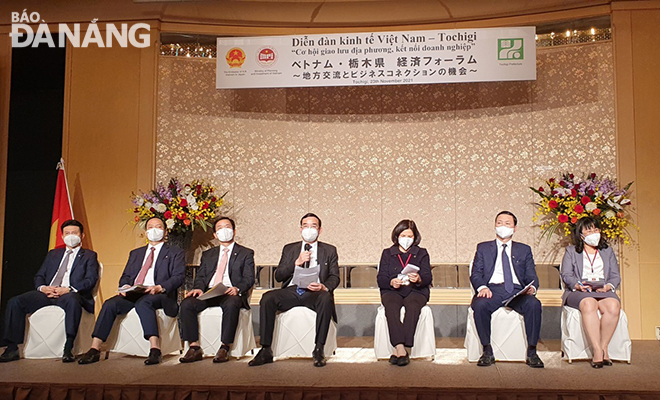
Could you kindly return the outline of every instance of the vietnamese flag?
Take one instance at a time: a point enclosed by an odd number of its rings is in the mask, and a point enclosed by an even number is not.
[[[62,158],[57,166],[58,174],[55,195],[51,225],[49,245],[49,251],[55,248],[65,247],[60,230],[60,225],[64,222],[70,219],[73,219],[73,214],[66,177],[64,169],[64,161]]]

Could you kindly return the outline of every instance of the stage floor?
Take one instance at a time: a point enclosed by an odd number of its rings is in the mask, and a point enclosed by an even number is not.
[[[591,368],[588,361],[576,361],[571,364],[561,360],[558,341],[546,341],[539,345],[539,354],[545,363],[546,369],[532,369],[521,363],[501,362],[484,369],[466,361],[462,338],[437,339],[438,348],[435,360],[426,359],[414,360],[406,367],[391,366],[386,360],[377,361],[371,347],[374,338],[364,337],[351,338],[339,337],[340,347],[325,368],[314,368],[310,359],[289,359],[258,367],[248,367],[249,357],[222,364],[213,364],[210,358],[191,364],[180,364],[176,355],[166,356],[162,365],[144,366],[141,358],[112,354],[109,359],[92,365],[63,364],[58,360],[22,360],[0,365],[0,384],[21,387],[48,384],[83,386],[89,385],[160,386],[179,386],[191,389],[220,387],[256,390],[260,388],[315,389],[381,389],[386,388],[426,390],[464,389],[468,392],[483,392],[515,391],[543,393],[560,392],[568,394],[583,392],[605,393],[610,392],[643,394],[642,398],[660,398],[660,341],[634,341],[632,364],[615,362],[613,366],[598,370]]]

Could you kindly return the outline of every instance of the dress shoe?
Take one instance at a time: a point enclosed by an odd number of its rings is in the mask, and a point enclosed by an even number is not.
[[[160,350],[160,349],[151,348],[148,358],[144,361],[145,365],[153,365],[161,363],[162,359],[162,354]]]
[[[326,360],[323,349],[322,347],[318,348],[314,348],[312,355],[314,361],[313,365],[316,367],[322,367],[326,365]]]
[[[603,361],[603,365],[606,366],[612,366],[613,364],[611,360],[609,359],[604,359]]]
[[[75,358],[71,350],[64,350],[62,358],[62,362],[65,363],[70,363],[75,361]]]
[[[20,356],[18,348],[10,350],[8,347],[1,356],[0,354],[0,362],[8,362],[15,361],[20,359]]]
[[[221,363],[229,361],[228,354],[227,350],[225,348],[221,347],[220,347],[213,359],[214,364],[215,363]]]
[[[395,355],[391,355],[389,359],[389,363],[393,365],[397,365],[397,363],[398,357]]]
[[[90,349],[77,361],[81,365],[89,364],[98,362],[100,359],[100,351],[95,349]]]
[[[490,366],[494,364],[495,363],[495,359],[493,355],[489,354],[483,353],[479,359],[477,363],[477,366],[485,367],[486,366]]]
[[[198,361],[201,361],[203,358],[203,351],[200,346],[195,349],[191,348],[190,347],[184,356],[178,360],[182,363],[190,363]]]
[[[397,358],[397,365],[400,366],[405,366],[409,364],[410,362],[409,354],[406,351],[406,354]]]
[[[266,348],[261,348],[257,354],[248,364],[250,366],[258,366],[273,362],[273,356],[272,351],[270,347]]]
[[[544,364],[543,362],[538,355],[538,354],[534,353],[532,356],[528,356],[526,359],[526,364],[532,368],[544,368]]]

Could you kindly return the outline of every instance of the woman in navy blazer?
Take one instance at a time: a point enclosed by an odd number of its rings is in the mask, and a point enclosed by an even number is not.
[[[568,246],[562,261],[561,270],[561,276],[565,286],[565,291],[562,298],[565,305],[580,310],[587,338],[592,346],[593,352],[592,367],[601,368],[605,365],[612,365],[608,355],[608,346],[618,323],[620,310],[620,301],[615,291],[621,281],[618,263],[614,252],[600,232],[598,221],[590,217],[586,217],[579,220],[576,224],[573,236],[574,245]],[[598,310],[602,314],[599,320]]]
[[[432,282],[432,276],[428,251],[418,246],[421,240],[421,236],[413,220],[402,220],[395,227],[391,236],[392,246],[383,250],[380,260],[377,279],[381,294],[381,300],[385,310],[391,344],[396,349],[388,361],[392,364],[405,367],[409,362],[409,355],[406,349],[413,347],[415,331],[422,307],[428,302],[430,293],[429,287]],[[405,267],[413,265],[419,268],[418,272],[409,273],[402,276],[401,273]],[[402,324],[400,320],[400,309],[405,306],[405,316]]]

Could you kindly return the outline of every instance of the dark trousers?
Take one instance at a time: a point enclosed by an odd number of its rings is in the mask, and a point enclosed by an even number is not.
[[[104,302],[96,323],[92,336],[100,339],[106,341],[112,329],[115,320],[117,316],[126,314],[135,308],[139,318],[144,334],[144,338],[148,340],[152,336],[159,336],[156,312],[157,309],[163,308],[166,314],[171,317],[176,317],[178,311],[178,307],[175,300],[171,299],[165,294],[137,294],[129,293],[125,296],[116,295]]]
[[[272,342],[276,313],[279,311],[283,312],[297,306],[304,306],[316,312],[316,336],[315,343],[318,345],[325,345],[330,323],[334,312],[334,298],[329,292],[323,291],[319,291],[315,292],[307,290],[301,295],[297,294],[295,285],[286,288],[271,290],[263,295],[260,302],[260,331],[261,337],[260,342],[262,346],[270,346]]]
[[[395,290],[382,293],[381,298],[385,311],[390,339],[392,346],[396,346],[402,344],[407,347],[413,347],[415,330],[419,319],[422,307],[426,305],[427,301],[426,296],[417,292],[411,292],[405,297]],[[401,306],[405,307],[405,314],[403,324],[400,319]]]
[[[192,297],[184,299],[180,306],[181,337],[183,341],[194,342],[199,341],[199,323],[198,314],[209,307],[221,307],[223,311],[221,333],[221,340],[223,344],[228,345],[233,344],[243,301],[242,297],[236,296],[223,295],[206,300],[202,300]]]
[[[50,298],[44,293],[35,290],[14,297],[9,300],[5,317],[5,338],[8,343],[15,344],[21,344],[24,340],[26,324],[26,316],[37,311],[41,308],[51,305],[56,305],[65,310],[65,330],[67,337],[75,337],[78,331],[82,313],[81,299],[78,293],[72,292],[56,298]]]
[[[482,345],[490,344],[491,330],[491,319],[492,313],[502,306],[502,302],[512,296],[513,293],[507,293],[504,288],[504,285],[488,285],[493,294],[490,299],[483,297],[474,296],[472,300],[471,306],[474,312],[475,323],[480,339]],[[536,346],[539,340],[540,335],[542,312],[542,307],[540,302],[535,296],[527,295],[521,295],[510,303],[508,307],[523,315],[525,325],[527,340],[529,346]],[[515,286],[514,293],[523,287]]]

